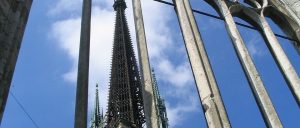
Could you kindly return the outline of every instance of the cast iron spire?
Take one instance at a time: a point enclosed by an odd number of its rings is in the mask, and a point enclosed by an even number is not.
[[[107,125],[109,128],[120,127],[142,127],[142,125],[145,121],[144,116],[143,105],[142,90],[139,73],[135,56],[130,36],[126,18],[125,14],[126,4],[124,0],[116,0],[113,6],[116,12],[115,31],[114,37],[113,52],[111,72],[110,83],[109,96],[107,116]]]

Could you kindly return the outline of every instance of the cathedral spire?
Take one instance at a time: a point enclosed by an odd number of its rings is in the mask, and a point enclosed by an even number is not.
[[[142,90],[139,73],[135,56],[131,40],[128,26],[127,21],[125,14],[126,4],[124,0],[116,0],[113,6],[116,12],[116,16],[114,37],[113,52],[111,72],[109,92],[108,108],[107,115],[107,127],[111,128],[118,127],[123,127],[140,128],[145,121],[144,116]]]

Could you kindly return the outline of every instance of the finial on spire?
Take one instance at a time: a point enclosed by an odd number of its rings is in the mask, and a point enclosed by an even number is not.
[[[113,8],[114,6],[115,11],[116,11],[120,8],[124,10],[127,8],[125,1],[126,0],[115,0],[114,3]]]

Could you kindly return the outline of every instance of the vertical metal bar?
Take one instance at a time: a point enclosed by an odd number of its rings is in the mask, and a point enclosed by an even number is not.
[[[223,16],[224,17],[227,30],[232,40],[232,42],[237,53],[240,61],[242,64],[243,68],[246,73],[249,82],[253,93],[263,116],[265,121],[266,122],[268,127],[283,127],[276,112],[274,107],[261,79],[257,70],[246,47],[240,34],[237,28],[233,18],[229,10],[229,9],[224,0],[214,0],[218,7],[220,12]]]
[[[91,16],[91,6],[92,0],[83,0],[83,3],[81,27],[80,47],[79,52],[78,70],[77,83],[76,103],[75,112],[75,124],[74,128],[86,128],[87,126],[88,96],[88,88],[89,68],[89,61],[90,41],[90,36]]]
[[[214,96],[214,99],[217,106],[217,108],[219,112],[223,127],[226,128],[231,127],[230,124],[226,111],[226,110],[223,103],[218,86],[215,79],[210,63],[208,56],[206,52],[205,47],[201,38],[201,36],[194,16],[191,7],[190,2],[189,4],[188,0],[184,0],[185,5],[191,24],[192,29],[195,36],[197,46],[200,53],[201,58],[203,61],[204,68],[206,71],[208,80],[210,84],[211,89]]]
[[[143,18],[141,5],[141,1],[139,0],[132,0],[134,18],[136,34],[137,45],[139,58],[140,67],[141,75],[141,80],[143,87],[143,99],[144,107],[146,122],[147,127],[152,128],[159,128],[157,111],[155,103],[154,91],[152,87],[152,82],[150,65],[149,60],[148,51],[147,47],[145,31]]]
[[[214,100],[214,96],[212,92],[210,82],[206,73],[206,72],[202,56],[201,55],[202,52],[199,51],[197,42],[198,43],[200,43],[200,37],[196,37],[201,35],[195,34],[196,30],[197,29],[192,27],[194,26],[195,28],[196,24],[192,25],[194,21],[192,20],[191,22],[191,18],[193,18],[192,13],[188,13],[188,10],[191,11],[191,8],[186,6],[190,6],[188,2],[190,1],[188,0],[173,0],[181,28],[182,33],[184,38],[184,40],[188,55],[192,70],[196,85],[201,102],[204,109],[204,111],[207,123],[209,127],[215,128],[219,128],[223,127],[222,123],[218,109]]]

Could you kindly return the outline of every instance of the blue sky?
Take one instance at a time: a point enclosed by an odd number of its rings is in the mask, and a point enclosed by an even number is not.
[[[81,0],[34,0],[16,67],[11,90],[41,128],[69,128],[73,127],[77,67],[81,9]],[[177,18],[173,7],[148,0],[143,0],[142,2],[146,32],[151,63],[155,69],[161,94],[166,100],[171,128],[193,128],[206,127],[204,116],[199,101],[187,57]],[[216,20],[202,15],[195,14],[218,84],[232,125],[233,127],[254,128],[262,128],[266,127],[260,114],[241,66],[236,55],[229,37],[226,32],[223,21]],[[276,109],[284,126],[290,128],[297,128],[300,115],[300,110],[295,102],[289,89],[275,63],[262,38],[258,32],[244,28],[238,27],[244,39]],[[113,32],[115,15],[112,8],[113,0],[94,0],[93,4],[91,46],[89,112],[90,114],[93,107],[94,92],[95,84],[99,82],[100,88],[101,107],[106,108],[107,89],[110,69]],[[1,128],[34,128],[34,126],[10,95],[9,97]],[[289,41],[278,38],[299,75],[300,71],[300,58]],[[190,0],[193,8],[218,15],[206,2],[199,0]],[[127,16],[130,28],[132,39],[135,45],[135,34],[130,0],[127,0]],[[277,33],[283,34],[275,24],[268,20],[273,30]],[[235,20],[248,24],[237,18]]]

